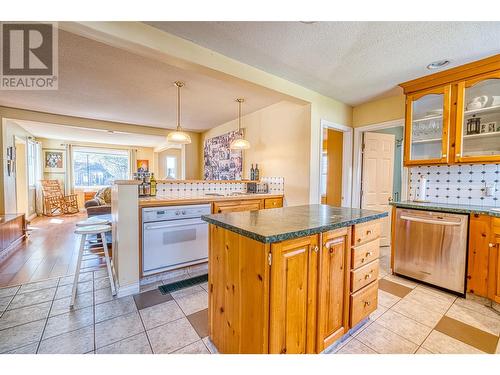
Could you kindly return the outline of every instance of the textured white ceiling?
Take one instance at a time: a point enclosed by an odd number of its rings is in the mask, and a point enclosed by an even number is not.
[[[9,120],[16,123],[37,138],[43,138],[54,139],[71,142],[80,142],[101,143],[105,144],[150,147],[156,148],[168,145],[165,136],[133,133],[117,131],[118,132],[109,132],[105,130],[46,123],[20,120]]]
[[[134,54],[130,52],[60,30],[59,35],[59,89],[54,91],[0,91],[0,105],[73,116],[173,129],[176,124],[176,88],[172,82],[176,80],[183,80],[187,84],[182,90],[182,124],[187,130],[202,131],[237,118],[238,108],[234,98],[242,97],[246,99],[242,109],[244,114],[258,110],[284,99],[282,95],[271,90],[244,82],[218,80],[195,72],[182,70],[159,61]]]
[[[432,73],[425,66],[431,62],[449,58],[452,62],[449,67],[459,65],[495,54],[500,53],[500,22],[320,22],[309,24],[298,22],[146,22],[151,25],[233,58],[352,105],[356,105],[374,98],[398,93],[397,84],[412,79]]]

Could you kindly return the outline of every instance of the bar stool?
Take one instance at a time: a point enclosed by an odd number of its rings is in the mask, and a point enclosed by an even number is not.
[[[116,295],[116,291],[111,264],[111,260],[109,256],[108,248],[106,238],[106,232],[108,232],[112,229],[110,225],[81,225],[76,228],[74,233],[81,236],[80,245],[77,262],[72,291],[72,296],[70,306],[73,307],[75,300],[78,281],[83,257],[88,256],[104,255],[111,287],[112,295]],[[87,240],[89,235],[97,235],[101,237],[101,241],[100,245],[102,245],[103,252],[99,253],[94,253],[90,252],[90,248],[86,246],[91,243]],[[95,243],[91,244],[95,245]]]
[[[110,223],[111,222],[107,219],[101,218],[97,216],[93,216],[81,221],[78,221],[76,224],[77,227],[87,226],[94,225],[109,225]]]

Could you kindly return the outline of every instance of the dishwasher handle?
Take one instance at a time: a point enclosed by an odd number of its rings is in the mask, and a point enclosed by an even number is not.
[[[453,222],[455,221],[446,221],[436,220],[418,217],[412,216],[403,216],[403,215],[399,217],[401,218],[399,219],[404,220],[412,222],[417,222],[429,224],[434,224],[446,226],[459,226],[461,225],[461,221]]]
[[[164,224],[156,223],[158,224],[145,224],[144,226],[144,230],[150,230],[167,229],[179,227],[192,226],[207,224],[205,221],[197,219],[191,220],[193,219],[188,219],[190,220],[182,220],[174,221],[174,223]]]

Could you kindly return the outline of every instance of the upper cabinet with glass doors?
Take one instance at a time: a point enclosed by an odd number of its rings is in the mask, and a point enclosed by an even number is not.
[[[448,159],[449,139],[450,86],[445,86],[409,95],[408,94],[406,104],[405,155],[405,159],[406,165],[431,164],[436,164],[447,163]]]
[[[500,158],[500,72],[495,72],[464,81],[459,82],[457,88],[457,127],[455,149],[455,162],[497,162]]]
[[[404,150],[404,166],[440,164],[469,163],[500,163],[500,54],[485,59],[400,84],[406,95],[406,108]]]

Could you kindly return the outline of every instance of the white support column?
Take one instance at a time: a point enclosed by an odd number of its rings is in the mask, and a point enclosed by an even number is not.
[[[138,181],[130,180],[115,181],[112,190],[112,217],[113,259],[117,281],[117,293],[118,297],[134,294],[140,292],[139,267],[139,230]]]

